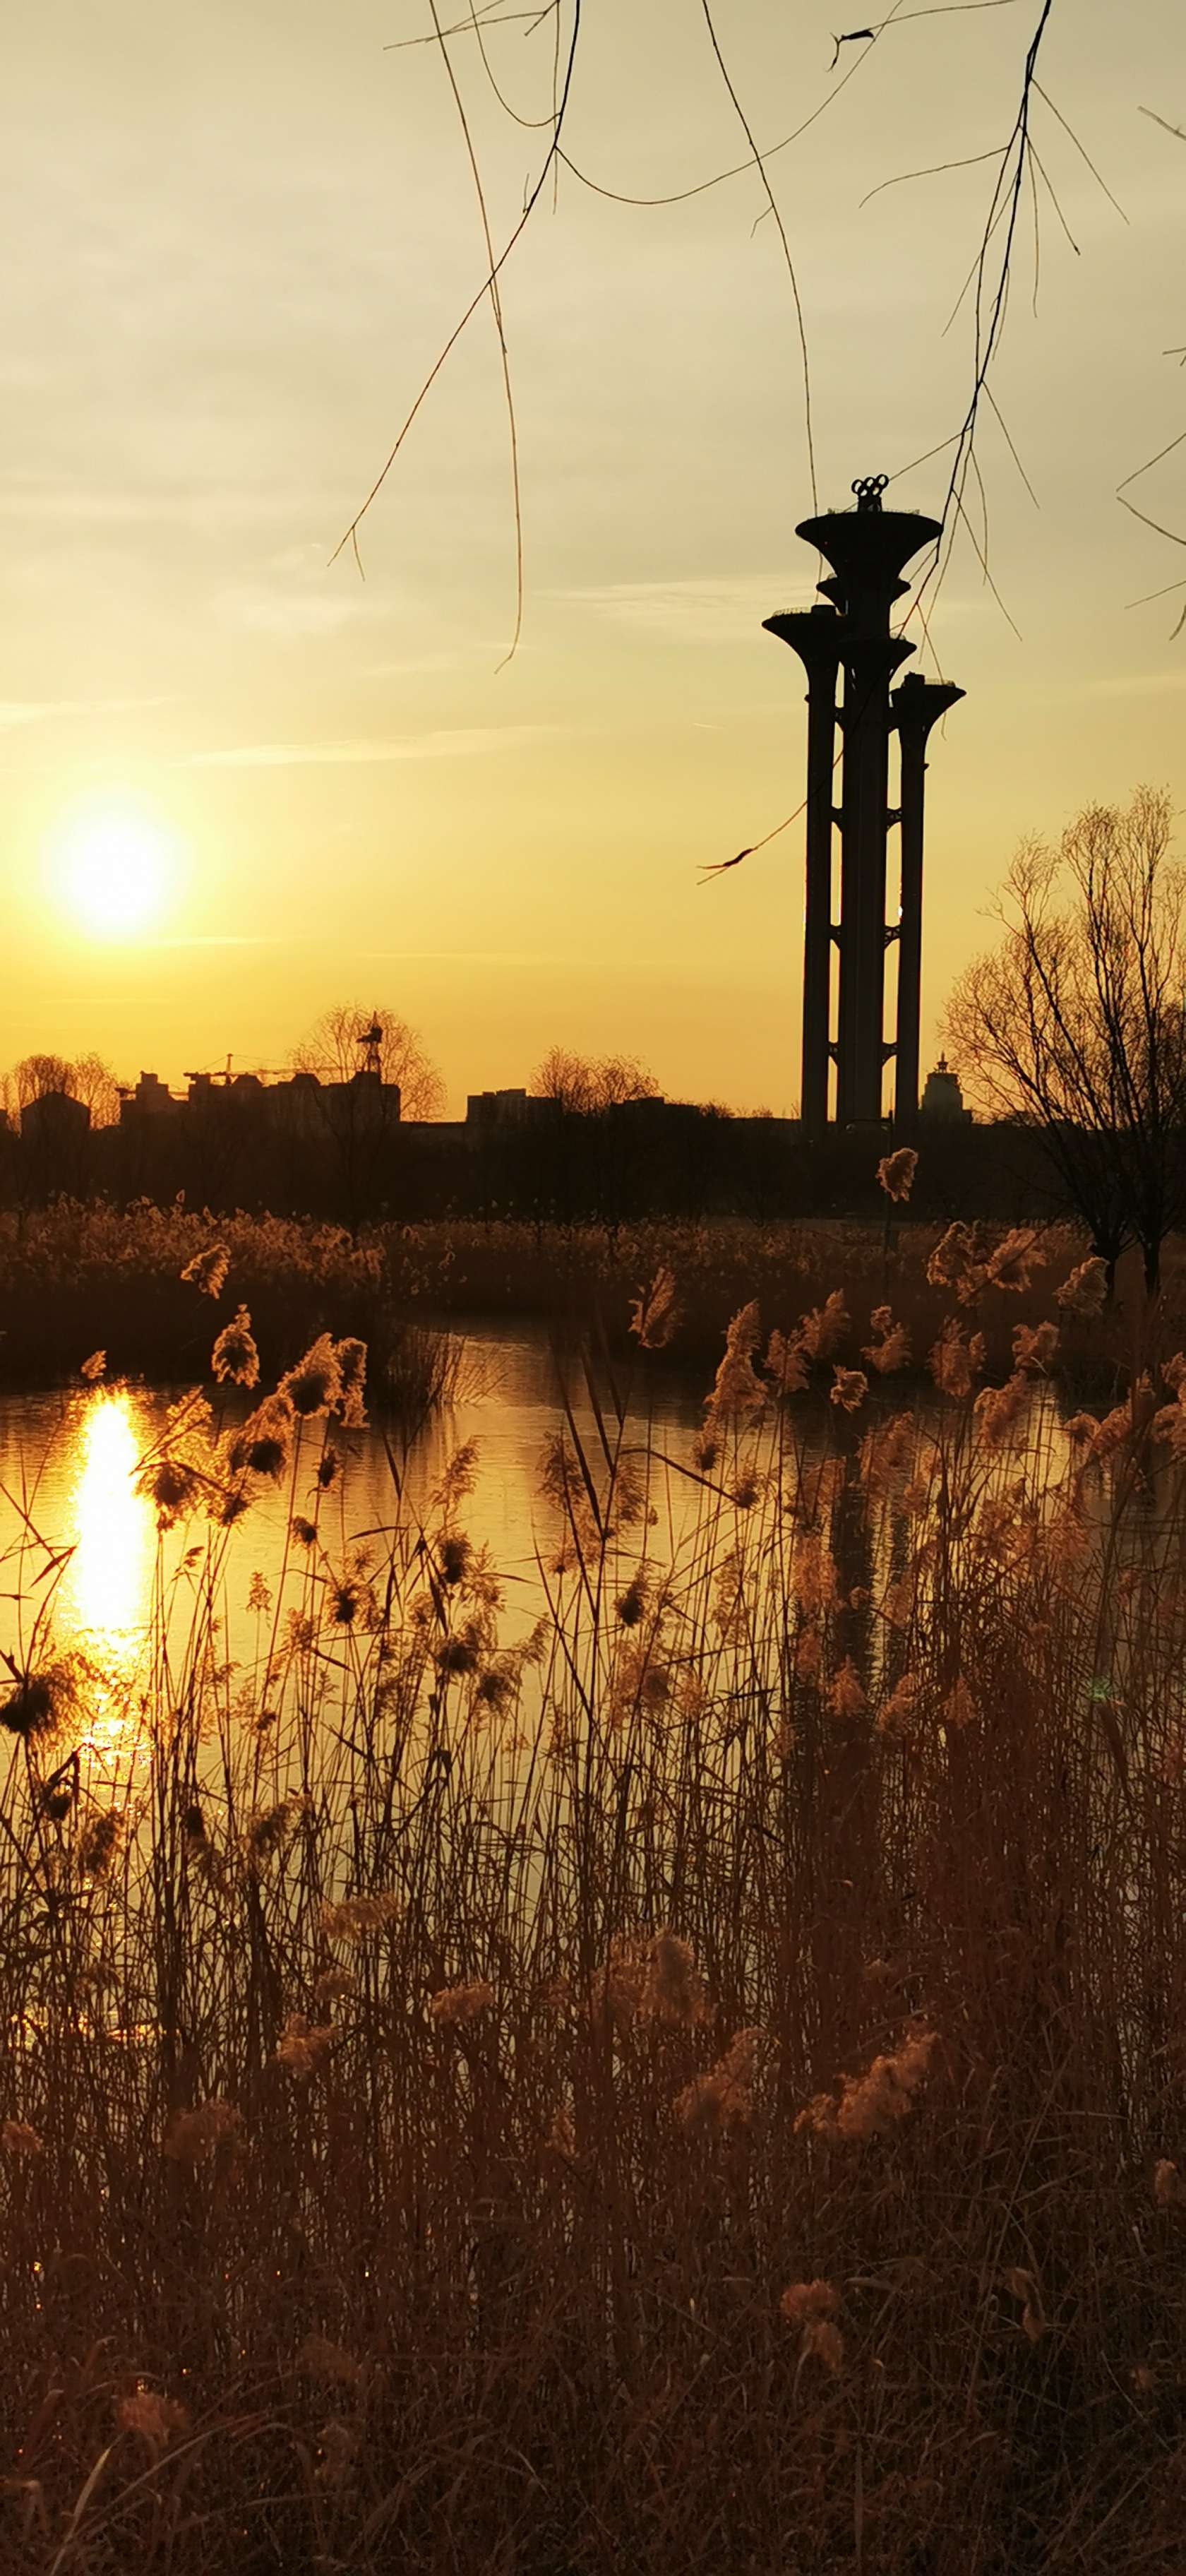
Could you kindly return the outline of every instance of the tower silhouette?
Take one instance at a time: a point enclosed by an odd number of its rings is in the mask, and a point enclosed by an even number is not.
[[[839,1125],[882,1121],[885,1062],[895,1058],[894,1123],[904,1134],[913,1130],[918,1114],[924,791],[927,740],[937,718],[965,694],[960,688],[911,675],[891,692],[892,675],[915,648],[889,629],[892,604],[910,588],[901,576],[905,564],[941,535],[941,524],[919,513],[883,510],[884,475],[854,482],[856,509],[822,514],[801,523],[795,532],[823,555],[833,570],[818,586],[826,604],[770,617],[764,627],[796,650],[808,675],[806,862],[801,1115],[807,1134],[819,1137],[830,1120],[830,1064],[836,1063],[834,1118]],[[894,925],[886,921],[889,830],[899,827],[900,914]],[[886,953],[894,940],[898,947],[896,1028],[888,1040],[885,1031]],[[899,804],[888,805],[891,736],[899,743]],[[839,914],[834,916],[834,833],[839,828]],[[838,952],[834,1029],[832,948]],[[835,802],[834,774],[840,759],[841,797]]]
[[[362,1074],[378,1080],[382,1080],[382,1058],[383,1028],[376,1020],[368,1028],[360,1027],[356,1034],[356,1043],[362,1053],[359,1070]]]

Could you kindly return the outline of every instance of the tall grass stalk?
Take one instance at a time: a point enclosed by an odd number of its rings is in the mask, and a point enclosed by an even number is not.
[[[420,1513],[394,1450],[391,1527],[352,1539],[348,1479],[317,1470],[342,1440],[322,1405],[299,1420],[282,1588],[258,1604],[255,1659],[229,1662],[227,1586],[242,1581],[253,1491],[216,1425],[179,1415],[172,1440],[189,1489],[147,1471],[189,1540],[133,1675],[87,1668],[52,1645],[53,1559],[27,1534],[0,1803],[1,2564],[34,2576],[328,2570],[563,2576],[741,2570],[1178,2576],[1186,2485],[1186,2036],[1183,1406],[1141,1379],[1107,1418],[1064,1426],[1035,1351],[999,1391],[978,1377],[973,1297],[940,1355],[934,1400],[902,1409],[832,1357],[827,1309],[767,1349],[753,1308],[739,1312],[695,1448],[662,1450],[622,1395],[586,1443],[569,1413],[542,1462],[536,1623],[512,1613],[464,1518],[480,1461],[461,1451]],[[89,1749],[116,1702],[117,1786]]]

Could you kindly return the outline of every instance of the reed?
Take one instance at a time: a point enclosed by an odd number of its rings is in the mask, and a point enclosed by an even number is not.
[[[143,1470],[166,1531],[152,1629],[136,1672],[103,1673],[54,1647],[52,1544],[26,1536],[11,1635],[0,1863],[1,2563],[34,2576],[404,2569],[533,2576],[868,2570],[892,2576],[1178,2576],[1186,2491],[1186,1718],[1183,1714],[1185,1369],[1134,1378],[1108,1412],[1064,1422],[1049,1383],[1057,1328],[1091,1333],[1092,1282],[1009,1333],[1016,1365],[994,1383],[976,1337],[994,1299],[1022,1314],[1026,1260],[1002,1257],[994,1284],[953,1247],[927,1401],[894,1402],[890,1313],[846,1345],[835,1296],[769,1338],[751,1301],[734,1313],[699,1439],[679,1456],[647,1435],[647,1380],[676,1321],[681,1277],[642,1283],[632,1375],[583,1441],[565,1410],[541,1466],[539,1594],[526,1613],[465,1530],[479,1459],[460,1451],[421,1512],[394,1447],[390,1528],[352,1537],[346,1452],[362,1389],[354,1348],[319,1341],[245,1426],[191,1403]],[[247,1583],[254,1498],[281,1479],[291,1514],[283,1583],[256,1593],[257,1652],[236,1670],[227,1659],[227,1587]],[[117,1792],[92,1752],[102,1735],[120,1746]]]
[[[249,1305],[270,1362],[327,1329],[355,1332],[368,1341],[376,1390],[386,1378],[412,1420],[450,1394],[461,1362],[447,1326],[474,1316],[543,1319],[551,1329],[622,1355],[629,1346],[628,1315],[640,1288],[664,1268],[679,1276],[681,1299],[680,1365],[713,1366],[731,1315],[753,1296],[771,1319],[784,1319],[838,1292],[856,1317],[888,1301],[917,1353],[929,1350],[946,1312],[946,1288],[927,1274],[942,1229],[889,1204],[882,1225],[832,1220],[682,1222],[666,1219],[610,1227],[459,1219],[359,1228],[240,1213],[227,1217],[143,1200],[128,1208],[60,1200],[41,1210],[0,1211],[0,1382],[21,1387],[68,1382],[91,1346],[105,1347],[112,1371],[176,1384],[201,1371],[206,1357],[203,1319],[179,1274],[203,1249],[221,1241],[229,1253],[231,1293]],[[1135,1257],[1121,1265],[1116,1301],[1091,1333],[1064,1343],[1062,1365],[1102,1380],[1133,1368],[1134,1332],[1145,1333],[1148,1317]],[[1041,1253],[1028,1289],[1008,1306],[990,1298],[982,1319],[990,1362],[1007,1369],[1013,1322],[1041,1320],[1052,1277],[1070,1268],[1088,1246],[1058,1226],[1033,1229]],[[1175,1243],[1166,1258],[1159,1324],[1171,1350],[1186,1338],[1186,1265]],[[1006,1231],[983,1228],[986,1250]]]
[[[273,1363],[330,1327],[368,1340],[373,1390],[405,1420],[418,1421],[451,1393],[460,1363],[459,1348],[425,1316],[411,1314],[385,1264],[383,1246],[374,1235],[330,1225],[240,1213],[227,1216],[143,1200],[128,1208],[60,1199],[45,1209],[0,1212],[0,1380],[11,1386],[44,1386],[66,1382],[76,1375],[81,1357],[97,1346],[106,1351],[111,1373],[144,1376],[163,1384],[183,1382],[206,1366],[209,1319],[182,1274],[216,1245],[224,1248],[230,1292],[252,1312],[261,1349]]]
[[[753,1296],[770,1319],[784,1319],[839,1292],[854,1316],[888,1300],[922,1353],[930,1347],[947,1311],[943,1285],[928,1279],[929,1259],[944,1229],[889,1205],[883,1223],[806,1218],[765,1223],[730,1219],[688,1222],[668,1219],[609,1226],[530,1225],[519,1221],[449,1219],[375,1231],[391,1296],[434,1315],[536,1316],[624,1350],[630,1301],[662,1267],[679,1276],[683,1316],[679,1353],[706,1368],[714,1365],[730,1316]],[[998,1368],[1008,1368],[1012,1323],[1039,1320],[1046,1310],[1050,1278],[1064,1273],[1089,1250],[1085,1241],[1061,1225],[1034,1227],[1042,1254],[1029,1291],[1007,1309],[991,1301],[983,1319],[990,1358]],[[1129,1255],[1120,1266],[1117,1300],[1089,1339],[1077,1340],[1063,1356],[1100,1374],[1132,1366],[1134,1332],[1148,1320],[1138,1261]],[[1167,1249],[1160,1314],[1172,1348],[1186,1337],[1186,1266],[1176,1242]],[[1006,1235],[1004,1226],[983,1228],[986,1247]]]

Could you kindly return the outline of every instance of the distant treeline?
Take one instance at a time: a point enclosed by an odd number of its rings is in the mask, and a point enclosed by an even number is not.
[[[644,1098],[589,1112],[535,1099],[522,1121],[404,1122],[360,1116],[287,1129],[221,1093],[210,1116],[134,1118],[99,1129],[70,1114],[74,1103],[49,1101],[20,1134],[0,1132],[0,1206],[40,1206],[59,1196],[124,1205],[139,1200],[322,1218],[353,1226],[380,1221],[498,1217],[538,1223],[626,1223],[654,1215],[694,1219],[881,1216],[886,1208],[874,1171],[886,1141],[878,1134],[837,1132],[812,1145],[793,1121]],[[976,1214],[1010,1223],[1058,1213],[1064,1201],[1042,1136],[1013,1124],[978,1125],[937,1121],[921,1128],[919,1172],[907,1217],[927,1221]]]

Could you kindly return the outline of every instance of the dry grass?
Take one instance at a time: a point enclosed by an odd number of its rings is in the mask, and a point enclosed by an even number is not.
[[[754,1296],[769,1320],[785,1322],[839,1290],[855,1318],[889,1299],[920,1353],[929,1349],[945,1315],[945,1293],[927,1280],[927,1266],[941,1228],[890,1209],[883,1225],[823,1219],[765,1223],[720,1219],[704,1222],[659,1221],[611,1227],[532,1225],[519,1222],[454,1220],[375,1230],[391,1295],[436,1314],[536,1315],[604,1336],[612,1349],[624,1347],[629,1302],[660,1268],[670,1268],[680,1280],[682,1315],[679,1351],[713,1367],[730,1315]],[[1033,1322],[1048,1310],[1050,1278],[1060,1278],[1088,1246],[1064,1227],[1037,1228],[1044,1261],[1029,1292],[1006,1306],[990,1298],[983,1319],[991,1362],[1007,1369],[1010,1332],[1018,1318]],[[1104,1329],[1074,1343],[1070,1356],[1098,1371],[1131,1366],[1133,1326],[1145,1322],[1139,1267],[1131,1258],[1121,1268],[1119,1305]],[[1186,1270],[1179,1245],[1173,1244],[1166,1262],[1167,1331],[1186,1337]],[[990,1226],[985,1240],[996,1240],[1006,1229]]]
[[[44,1210],[0,1212],[0,1380],[11,1385],[59,1384],[75,1375],[80,1351],[103,1345],[114,1371],[175,1383],[201,1370],[206,1358],[205,1320],[178,1274],[203,1246],[222,1240],[231,1257],[230,1294],[251,1306],[265,1357],[275,1360],[324,1329],[360,1333],[370,1346],[372,1383],[406,1391],[411,1417],[449,1391],[448,1362],[437,1327],[448,1316],[535,1317],[621,1352],[629,1346],[628,1309],[642,1286],[665,1267],[680,1278],[680,1359],[713,1367],[731,1314],[754,1296],[769,1319],[784,1323],[839,1290],[857,1323],[888,1299],[920,1355],[930,1348],[945,1313],[945,1291],[926,1277],[939,1229],[890,1207],[883,1225],[838,1221],[667,1220],[608,1227],[458,1219],[358,1228],[239,1213],[228,1217],[143,1200],[129,1209],[61,1200]],[[1045,1313],[1051,1279],[1062,1275],[1087,1247],[1062,1227],[1037,1229],[1042,1259],[1021,1299],[988,1298],[982,1320],[991,1365],[1008,1368],[1012,1326]],[[1138,1265],[1122,1265],[1118,1305],[1104,1326],[1067,1344],[1069,1365],[1103,1375],[1132,1368],[1134,1328],[1146,1328]],[[1186,1263],[1176,1242],[1166,1258],[1162,1326],[1171,1350],[1186,1337]]]
[[[11,1386],[48,1385],[69,1380],[92,1347],[106,1350],[111,1374],[143,1375],[160,1383],[183,1381],[206,1367],[209,1311],[180,1274],[202,1250],[220,1242],[229,1253],[228,1300],[249,1305],[262,1353],[274,1363],[327,1328],[363,1336],[370,1346],[372,1387],[407,1419],[416,1420],[449,1393],[456,1357],[442,1336],[410,1315],[395,1295],[379,1240],[335,1226],[240,1214],[227,1217],[142,1200],[129,1209],[59,1200],[46,1210],[0,1212],[0,1379]]]
[[[392,1528],[360,1558],[329,1488],[262,1621],[254,1667],[230,1669],[221,1622],[226,1579],[250,1561],[250,1520],[226,1518],[235,1464],[190,1415],[176,1434],[192,1487],[192,1623],[161,1607],[138,1687],[55,1662],[44,1619],[17,1653],[0,1824],[0,2192],[3,2196],[0,2565],[34,2576],[416,2570],[416,2576],[822,2576],[855,2566],[886,2576],[1180,2576],[1186,2485],[1186,1743],[1180,1405],[1145,1394],[1068,1443],[1039,1373],[985,1402],[979,1382],[904,1413],[845,1382],[822,1455],[796,1381],[833,1382],[828,1316],[769,1355],[748,1312],[736,1320],[697,1457],[662,1458],[613,1416],[590,1453],[564,1423],[548,1456],[540,1624],[510,1630],[492,1570],[464,1539],[473,1460],[459,1458],[422,1521],[393,1493]],[[92,1766],[68,1758],[117,1689],[140,1754],[112,1826]],[[331,1425],[312,1415],[293,1506]]]

